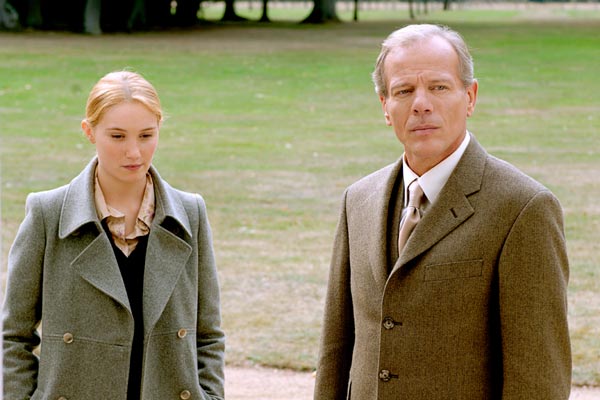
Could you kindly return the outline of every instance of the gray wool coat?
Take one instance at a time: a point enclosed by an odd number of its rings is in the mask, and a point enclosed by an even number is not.
[[[567,400],[570,392],[571,358],[567,318],[567,290],[568,268],[561,207],[551,192],[510,165],[489,155],[473,138],[436,201],[427,211],[411,235],[401,256],[388,264],[387,250],[390,236],[388,230],[390,198],[395,183],[402,175],[401,160],[366,177],[346,189],[337,230],[331,265],[314,400],[517,400]]]
[[[93,196],[94,173],[97,162],[96,158],[70,184],[51,191],[29,194],[26,204],[26,214],[9,253],[7,290],[3,310],[4,400],[46,399],[88,400],[93,399],[126,399],[127,383],[134,323],[125,288],[111,244],[97,216]],[[143,315],[144,347],[141,396],[144,400],[190,399],[222,399],[224,395],[224,335],[220,327],[220,299],[210,228],[203,199],[198,195],[182,192],[172,188],[151,167],[150,172],[155,183],[156,211],[149,235],[143,286]],[[40,358],[32,352],[41,342],[36,329],[41,322],[42,328]]]

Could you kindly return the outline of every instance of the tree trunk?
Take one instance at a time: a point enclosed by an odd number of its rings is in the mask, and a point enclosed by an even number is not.
[[[270,22],[270,20],[268,16],[268,0],[262,0],[262,14],[260,19],[259,22]]]
[[[443,10],[447,11],[450,10],[451,0],[444,0],[443,5]]]
[[[414,1],[412,0],[408,0],[409,8],[409,18],[412,20],[416,19],[415,18],[414,5]]]
[[[221,19],[221,21],[231,22],[232,21],[242,21],[247,19],[242,17],[241,17],[236,14],[234,6],[234,1],[236,0],[225,0],[225,10],[223,15]]]
[[[180,27],[184,27],[196,25],[198,22],[198,18],[197,14],[200,6],[200,0],[177,0],[177,5],[174,17],[175,25]]]
[[[333,0],[314,0],[314,6],[309,16],[305,18],[302,22],[305,23],[314,23],[337,22],[341,22],[337,15],[335,6],[337,1]]]
[[[127,22],[127,29],[131,32],[138,29],[148,29],[148,24],[146,16],[146,8],[144,0],[134,0],[132,10]]]
[[[102,33],[100,21],[101,19],[101,0],[87,0],[85,5],[84,18],[84,32],[90,34],[95,35],[99,35]]]
[[[27,2],[28,6],[27,20],[26,25],[34,28],[39,28],[43,26],[43,21],[41,9],[41,4],[40,0],[30,0]]]

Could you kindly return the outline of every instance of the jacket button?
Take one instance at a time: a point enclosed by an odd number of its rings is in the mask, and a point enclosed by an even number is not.
[[[191,398],[191,392],[187,390],[183,390],[180,394],[180,399],[185,400],[187,400]]]
[[[395,322],[392,318],[388,317],[386,317],[383,321],[383,327],[387,330],[389,330],[394,328],[396,323]]]
[[[379,371],[379,379],[383,381],[383,382],[387,382],[391,379],[391,375],[389,370],[384,370],[386,369]]]
[[[177,336],[181,339],[185,338],[187,335],[187,330],[183,328],[181,329],[179,329],[177,333]]]
[[[74,335],[68,332],[63,335],[63,339],[64,343],[69,344],[73,342],[74,340]]]
[[[67,398],[63,396],[61,396],[56,399],[58,400],[67,400]]]

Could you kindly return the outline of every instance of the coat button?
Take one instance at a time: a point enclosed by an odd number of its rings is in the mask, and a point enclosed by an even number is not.
[[[392,318],[388,317],[386,317],[383,321],[383,327],[387,330],[389,330],[394,328],[396,323],[395,322]]]
[[[187,335],[187,330],[183,328],[181,329],[179,329],[177,333],[177,336],[181,339],[185,338]]]
[[[68,332],[63,335],[63,339],[64,343],[69,344],[73,342],[74,341],[74,337],[72,333],[71,333]]]
[[[389,370],[384,370],[386,369],[379,371],[379,379],[383,381],[383,382],[387,382],[391,379],[391,375]]]
[[[63,396],[61,396],[56,399],[58,400],[67,400],[67,398]]]
[[[185,400],[187,400],[191,398],[191,392],[188,390],[183,390],[180,394],[180,399]]]

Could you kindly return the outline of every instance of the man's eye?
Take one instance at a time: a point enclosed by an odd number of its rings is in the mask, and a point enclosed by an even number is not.
[[[447,86],[443,85],[437,85],[433,87],[433,90],[440,91],[446,90],[447,88]]]
[[[413,91],[410,89],[400,89],[395,92],[395,95],[400,96],[404,96],[409,94]]]
[[[120,134],[111,134],[111,137],[114,139],[120,139],[124,136]]]

